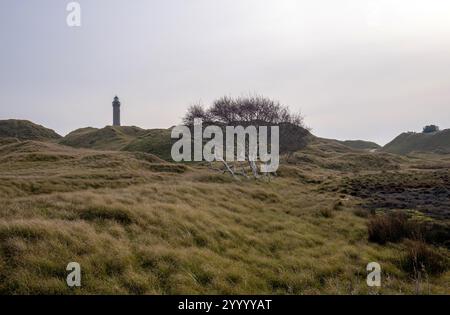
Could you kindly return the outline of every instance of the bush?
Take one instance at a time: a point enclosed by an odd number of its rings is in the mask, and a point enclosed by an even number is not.
[[[422,239],[427,243],[440,246],[443,246],[450,250],[450,224],[445,222],[424,222],[421,226],[420,230]]]
[[[439,131],[439,127],[435,125],[428,125],[423,128],[423,133],[430,133],[437,132]]]
[[[450,248],[450,243],[449,239],[450,233],[450,226],[445,223],[438,222],[418,221],[413,219],[409,219],[407,215],[403,213],[398,212],[396,213],[377,215],[372,215],[369,219],[368,225],[369,241],[384,244],[388,242],[397,242],[405,238],[424,242],[430,244]],[[369,212],[362,212],[362,210],[357,210],[354,214],[363,217],[367,217]]]
[[[402,262],[402,268],[406,271],[416,276],[419,272],[422,272],[433,275],[438,274],[445,272],[448,268],[449,264],[449,259],[438,249],[423,242],[419,241],[411,241],[407,244],[408,249],[408,253],[403,257]]]
[[[397,242],[407,237],[417,238],[420,234],[420,227],[416,222],[412,221],[408,221],[408,217],[406,214],[397,212],[399,213],[394,213],[379,215],[375,215],[370,218],[368,224],[369,241],[374,242],[381,244],[384,244],[388,242]]]

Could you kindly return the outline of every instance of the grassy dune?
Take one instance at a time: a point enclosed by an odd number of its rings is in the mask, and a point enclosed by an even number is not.
[[[84,128],[78,129],[70,133],[60,140],[61,144],[78,148],[87,148],[105,150],[119,150],[126,145],[135,139],[140,133],[144,132],[144,130],[138,127],[120,126],[107,126],[101,129],[93,128]]]
[[[136,294],[223,293],[287,294],[450,293],[450,270],[434,274],[424,272],[419,282],[404,265],[409,245],[407,240],[381,245],[369,242],[367,225],[370,219],[362,198],[340,190],[345,180],[369,174],[388,172],[429,172],[417,165],[440,166],[446,161],[436,160],[431,164],[422,158],[409,159],[382,153],[373,155],[317,141],[282,164],[278,176],[269,180],[234,180],[229,176],[198,165],[170,164],[150,154],[75,149],[55,144],[28,141],[0,144],[0,294],[98,294],[115,293]],[[366,284],[366,265],[373,261],[380,262],[383,271],[382,288],[369,288]],[[80,263],[82,270],[82,288],[70,289],[65,282],[67,264],[72,261]],[[443,256],[448,257],[448,249],[440,247]]]
[[[409,132],[401,134],[383,147],[383,151],[399,154],[409,154],[412,152],[432,152],[440,154],[446,154],[450,153],[450,129],[446,129],[444,130],[432,133],[421,133]]]
[[[9,120],[0,120],[0,138],[16,138],[22,140],[32,140],[45,141],[56,140],[62,137],[52,130],[36,124],[30,121],[24,120],[19,120],[11,119]]]

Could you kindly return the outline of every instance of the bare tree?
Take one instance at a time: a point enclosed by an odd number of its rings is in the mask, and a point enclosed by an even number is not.
[[[306,146],[309,132],[305,126],[301,113],[292,113],[287,106],[283,106],[278,102],[262,96],[254,96],[233,98],[225,96],[220,98],[213,102],[212,106],[206,109],[200,105],[194,105],[189,108],[183,120],[185,124],[192,127],[195,118],[200,118],[205,122],[204,127],[211,124],[224,127],[227,126],[241,126],[246,127],[251,125],[256,127],[265,126],[278,126],[280,133],[280,153],[289,156],[295,152]],[[248,177],[247,171],[255,177],[259,177],[257,163],[248,159],[248,166],[244,167],[241,163],[234,163],[232,166],[225,161],[219,161],[225,165],[225,172],[230,172],[234,177],[241,175]],[[248,158],[248,145],[245,149],[246,158]],[[269,133],[268,137],[272,137]],[[270,128],[268,130],[270,134]]]
[[[199,118],[203,120],[204,121],[209,121],[209,114],[200,103],[192,105],[188,108],[187,112],[183,118],[183,121],[184,125],[189,126],[193,125],[194,121],[195,118]]]
[[[210,119],[215,122],[220,122],[224,124],[232,124],[238,122],[261,122],[267,124],[272,124],[288,123],[302,127],[304,127],[303,118],[300,114],[292,114],[287,106],[283,106],[277,101],[257,95],[258,96],[242,97],[234,99],[226,96],[216,100],[210,108],[205,111]],[[201,118],[200,114],[197,118]]]

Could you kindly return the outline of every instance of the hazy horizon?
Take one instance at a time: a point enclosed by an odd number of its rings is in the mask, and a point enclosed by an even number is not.
[[[263,0],[217,1],[199,0],[133,1],[115,0],[79,1],[82,9],[82,27],[70,29],[66,23],[68,1],[43,0],[38,2],[5,0],[0,3],[0,38],[2,45],[0,56],[0,93],[2,100],[0,119],[26,119],[53,129],[62,135],[81,127],[101,127],[112,124],[112,99],[117,93],[122,103],[122,124],[147,128],[166,128],[179,123],[187,107],[200,101],[206,105],[224,95],[235,96],[258,94],[278,100],[295,111],[301,110],[307,124],[317,136],[342,140],[355,139],[374,141],[383,145],[402,132],[419,131],[426,124],[438,124],[442,129],[450,127],[450,4],[444,1],[404,0],[364,1],[360,0],[336,1]]]

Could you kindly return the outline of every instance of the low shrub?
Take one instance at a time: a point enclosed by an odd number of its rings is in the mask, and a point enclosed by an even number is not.
[[[401,268],[413,275],[416,275],[420,272],[425,272],[423,273],[434,275],[442,273],[448,270],[450,261],[448,257],[439,249],[420,241],[409,241],[407,244],[407,254],[402,258],[401,263]]]
[[[408,215],[399,212],[389,213],[390,214],[376,215],[370,217],[368,224],[369,241],[384,244],[388,242],[397,242],[407,237],[416,238],[420,237],[420,226],[417,222],[408,220]]]

